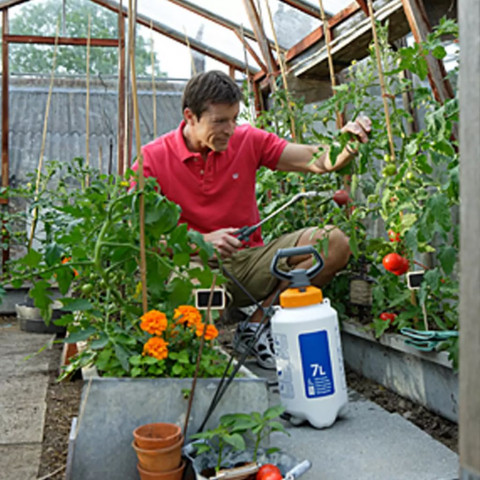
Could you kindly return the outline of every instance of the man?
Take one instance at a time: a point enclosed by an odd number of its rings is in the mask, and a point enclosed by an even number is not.
[[[284,235],[264,247],[259,228],[254,232],[246,244],[235,236],[235,231],[244,226],[256,224],[260,218],[255,196],[256,171],[262,166],[275,170],[305,172],[320,174],[340,169],[352,159],[356,152],[353,141],[341,152],[333,166],[327,154],[322,154],[312,162],[312,158],[318,152],[319,146],[293,144],[272,134],[248,125],[236,126],[242,94],[236,83],[227,75],[218,70],[196,75],[186,84],[182,104],[184,119],[177,130],[168,133],[143,147],[144,175],[157,178],[162,194],[182,207],[181,221],[204,235],[204,239],[213,244],[225,267],[258,300],[269,306],[278,288],[285,289],[288,283],[279,281],[270,274],[269,267],[273,256],[278,249],[317,244],[318,240],[328,236],[328,255],[324,257],[324,269],[311,281],[315,286],[323,286],[348,262],[350,254],[347,237],[332,225],[324,228],[308,228]],[[257,341],[254,353],[259,364],[266,368],[275,368],[271,338],[268,332]],[[255,332],[263,311],[257,310],[247,325],[238,325],[235,347],[241,351]],[[360,142],[367,142],[372,122],[367,118],[360,118],[347,124],[342,130],[349,133]],[[279,265],[282,270],[309,268],[312,264],[311,256],[295,256]],[[227,285],[235,306],[243,307],[252,301],[233,282]]]

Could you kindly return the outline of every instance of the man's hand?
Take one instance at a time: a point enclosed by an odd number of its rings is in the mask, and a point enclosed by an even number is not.
[[[353,121],[348,122],[340,131],[352,134],[352,138],[347,144],[345,148],[337,157],[333,166],[328,151],[322,154],[312,163],[312,160],[318,153],[320,146],[295,144],[291,143],[287,144],[280,158],[276,168],[281,171],[294,172],[299,172],[321,174],[338,170],[346,166],[357,152],[358,142],[364,143],[368,142],[368,136],[371,130],[371,120],[365,116],[359,116]],[[328,149],[325,147],[320,147],[324,150]]]
[[[222,259],[228,258],[235,253],[238,249],[242,247],[242,242],[232,234],[239,229],[235,228],[225,228],[223,229],[217,230],[204,235],[205,241],[212,243],[216,249],[219,253]]]
[[[368,117],[364,116],[359,116],[353,121],[349,121],[341,130],[342,133],[349,133],[355,136],[358,141],[362,143],[368,143],[368,136],[371,130],[371,121]],[[346,148],[347,152],[353,155],[357,153],[358,149],[355,140],[352,139],[352,141],[348,143]]]

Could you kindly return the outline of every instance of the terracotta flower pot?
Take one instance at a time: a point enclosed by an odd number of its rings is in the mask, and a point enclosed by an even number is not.
[[[154,449],[165,448],[177,443],[182,436],[181,429],[178,425],[171,423],[151,423],[140,426],[133,431],[136,446],[142,449]]]
[[[182,444],[184,440],[182,436],[176,443],[166,448],[154,449],[143,449],[137,446],[134,441],[132,445],[137,455],[140,467],[145,470],[152,472],[164,472],[177,469],[181,463]]]
[[[144,470],[138,463],[137,467],[140,475],[141,480],[182,480],[184,470],[186,465],[184,460],[181,465],[176,469],[165,472],[151,472]]]

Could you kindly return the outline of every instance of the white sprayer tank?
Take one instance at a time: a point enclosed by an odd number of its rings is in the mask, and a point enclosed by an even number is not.
[[[337,312],[331,307],[328,299],[323,299],[321,290],[311,285],[299,288],[289,288],[280,295],[280,307],[275,307],[275,312],[271,320],[271,324],[275,347],[277,371],[281,401],[287,412],[297,419],[307,420],[314,428],[330,427],[347,404],[348,400]]]

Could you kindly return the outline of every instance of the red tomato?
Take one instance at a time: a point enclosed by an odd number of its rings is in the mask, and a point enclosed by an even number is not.
[[[341,206],[345,205],[350,201],[348,193],[344,190],[338,190],[334,193],[333,198],[333,200],[340,206]]]
[[[275,465],[271,464],[264,464],[258,471],[256,475],[256,480],[281,480],[284,478],[283,477],[279,469]]]
[[[409,262],[407,258],[403,257],[401,257],[401,267],[398,269],[396,274],[399,275],[405,274],[409,269]]]
[[[409,261],[405,258],[396,253],[390,253],[383,258],[382,263],[386,270],[397,275],[401,275],[407,272],[409,268]]]
[[[384,321],[389,321],[390,323],[394,323],[393,322],[397,316],[397,314],[388,312],[384,312],[380,314],[379,318]]]
[[[399,233],[395,232],[394,230],[390,229],[388,232],[389,241],[392,242],[400,242],[401,239]]]

